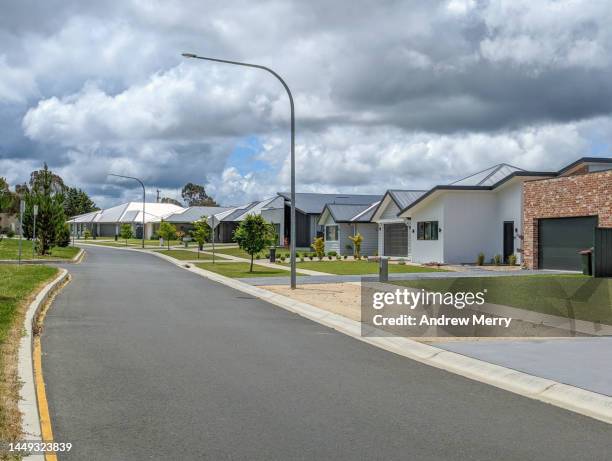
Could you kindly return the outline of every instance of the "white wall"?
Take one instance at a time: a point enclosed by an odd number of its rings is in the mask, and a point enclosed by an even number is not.
[[[495,192],[497,196],[498,206],[498,235],[497,233],[498,240],[496,244],[498,249],[497,253],[503,255],[503,225],[504,221],[514,221],[514,228],[519,230],[514,232],[514,253],[517,257],[517,262],[522,264],[522,253],[516,251],[523,246],[523,242],[519,237],[523,232],[523,218],[522,214],[523,208],[523,181],[517,181],[499,189]]]
[[[273,208],[275,209],[262,210],[261,215],[263,219],[270,223],[279,224],[279,241],[276,243],[279,245],[283,245],[284,233],[284,208]],[[279,199],[283,199],[280,196]]]
[[[412,261],[420,263],[435,262],[444,262],[444,250],[443,246],[446,233],[444,231],[445,227],[444,206],[443,195],[435,198],[423,206],[419,206],[414,209],[411,215],[411,226],[409,232],[412,256]],[[417,221],[438,221],[439,227],[443,229],[443,233],[439,233],[438,241],[417,240]]]

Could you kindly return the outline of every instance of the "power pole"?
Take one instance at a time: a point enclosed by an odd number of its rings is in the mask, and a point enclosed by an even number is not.
[[[156,190],[157,196],[156,202],[159,203],[160,201],[160,192],[162,192],[158,189]]]

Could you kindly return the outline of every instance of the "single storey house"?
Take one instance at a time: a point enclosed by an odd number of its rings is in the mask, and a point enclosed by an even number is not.
[[[323,236],[323,227],[319,222],[322,211],[326,204],[336,204],[369,205],[381,198],[377,195],[357,194],[330,194],[308,193],[296,193],[296,247],[309,247],[316,237]],[[291,205],[290,193],[279,192],[278,196],[283,198],[282,214],[277,207],[272,211],[265,211],[261,214],[267,221],[277,225],[281,231],[282,243],[289,244],[291,231],[290,209]]]
[[[129,202],[117,206],[88,213],[72,217],[67,221],[71,228],[71,233],[81,238],[87,228],[94,237],[114,237],[119,235],[121,224],[131,224],[135,237],[141,239],[143,231],[143,202]],[[163,203],[145,203],[144,216],[145,226],[144,233],[147,240],[158,230],[160,222],[167,217],[185,209],[173,204]]]
[[[377,254],[378,246],[378,225],[370,220],[378,204],[378,201],[373,203],[364,205],[358,204],[326,204],[317,223],[324,229],[323,234],[325,245],[325,253],[332,251],[342,255],[344,254],[353,255],[353,243],[349,237],[359,234],[364,238],[361,245],[361,254],[368,256]]]
[[[419,190],[388,190],[383,197],[375,209],[371,220],[378,224],[378,255],[395,258],[411,258],[410,232],[410,218],[402,218],[398,216],[399,212],[405,208],[423,195],[427,191]]]
[[[178,231],[188,232],[193,229],[193,223],[202,219],[228,211],[233,208],[214,206],[216,207],[206,206],[192,206],[170,215],[163,219],[165,221],[174,224]]]
[[[434,262],[455,264],[474,263],[482,251],[487,261],[498,255],[504,260],[515,254],[521,263],[523,247],[523,188],[526,181],[554,177],[557,173],[528,171],[506,164],[499,164],[447,185],[436,186],[402,209],[398,216],[402,218],[410,219],[410,241],[412,261],[420,263]]]
[[[581,270],[581,258],[578,251],[594,247],[595,228],[612,228],[612,158],[584,157],[560,170],[555,177],[525,182],[523,198],[524,246],[524,262],[527,267],[533,269],[548,269]],[[606,252],[603,246],[595,251]],[[607,244],[612,245],[612,240]]]

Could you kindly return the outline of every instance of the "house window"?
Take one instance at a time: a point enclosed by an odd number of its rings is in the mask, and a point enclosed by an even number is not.
[[[417,240],[438,240],[438,221],[425,221],[423,222],[417,222]]]
[[[325,240],[330,241],[337,241],[338,239],[338,226],[336,225],[332,225],[330,226],[326,226],[325,229]]]

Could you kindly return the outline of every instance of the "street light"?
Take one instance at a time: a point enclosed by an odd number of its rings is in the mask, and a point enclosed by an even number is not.
[[[108,173],[108,176],[121,177],[119,178],[132,179],[138,181],[142,187],[143,191],[143,205],[142,214],[143,212],[142,221],[142,248],[145,249],[145,206],[146,194],[144,182],[139,179],[135,177],[120,175],[116,174]]]
[[[291,123],[291,156],[290,160],[291,172],[291,192],[290,190],[291,202],[290,221],[291,225],[290,238],[290,266],[291,270],[290,285],[291,289],[296,289],[296,219],[295,196],[295,124],[294,103],[291,91],[285,81],[276,72],[269,68],[261,65],[247,63],[207,57],[200,56],[192,53],[182,53],[183,57],[235,65],[260,69],[264,70],[270,73],[279,80],[285,89],[289,98]]]

